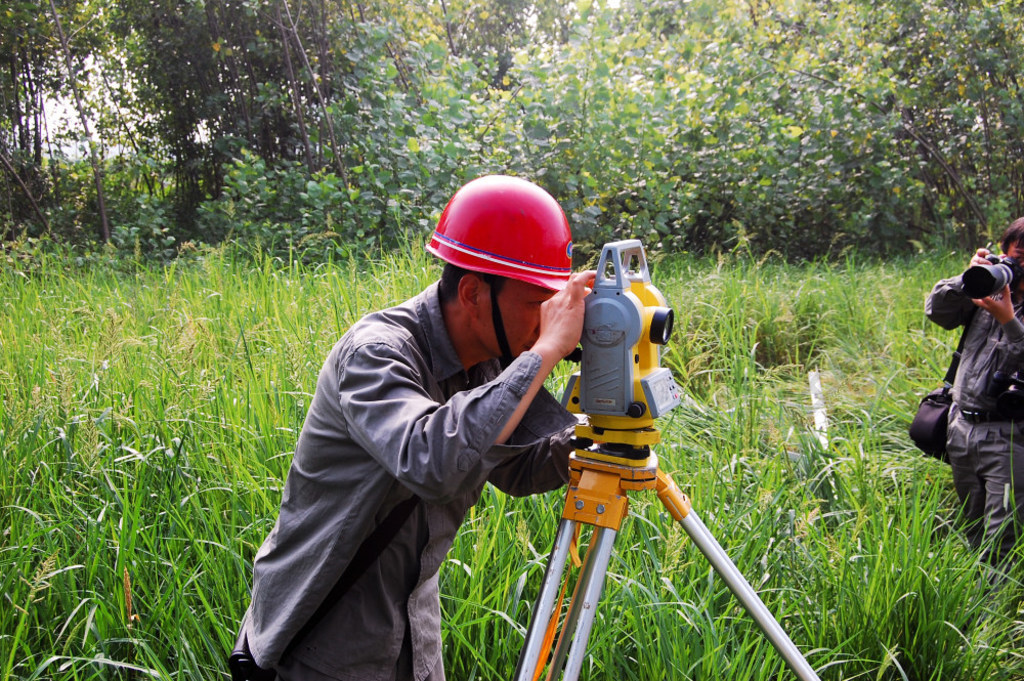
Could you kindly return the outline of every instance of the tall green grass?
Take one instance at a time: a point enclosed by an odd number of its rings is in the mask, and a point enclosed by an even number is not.
[[[295,262],[242,260],[215,250],[189,264],[115,272],[42,259],[28,272],[0,268],[0,539],[0,679],[226,679],[224,659],[248,600],[252,557],[275,520],[284,477],[320,365],[331,345],[361,314],[415,295],[439,270],[426,256],[394,253],[366,262],[309,267]],[[956,527],[956,501],[947,467],[916,453],[904,434],[919,395],[940,381],[956,337],[925,322],[921,303],[934,278],[960,270],[967,257],[954,255],[900,261],[794,265],[737,258],[660,260],[653,276],[676,310],[676,333],[664,358],[689,396],[687,402],[663,419],[660,461],[823,679],[980,679],[1024,677],[1024,663],[1017,651],[1019,573],[996,591]],[[787,676],[786,665],[653,495],[636,494],[617,543],[583,675],[592,679],[773,679]],[[561,510],[562,492],[515,500],[489,488],[470,514],[442,571],[446,669],[451,679],[502,679],[512,675]],[[830,421],[826,445],[813,433],[807,374],[821,374]],[[559,390],[569,368],[562,368],[550,386]]]

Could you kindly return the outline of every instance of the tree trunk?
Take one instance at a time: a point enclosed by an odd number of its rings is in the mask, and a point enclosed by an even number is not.
[[[53,0],[49,0],[68,72],[69,80],[75,99],[76,105],[89,147],[90,161],[92,165],[97,194],[97,206],[101,220],[101,238],[105,243],[110,241],[110,229],[106,211],[102,177],[103,175],[102,169],[89,127],[81,95],[75,80],[75,73],[67,40],[62,28],[59,14]]]
[[[9,159],[0,152],[0,164],[10,175],[21,188],[32,208],[42,224],[44,231],[49,232],[49,227],[48,222],[31,192],[18,173]],[[12,233],[12,237],[17,235]]]
[[[314,165],[312,156],[311,145],[306,126],[302,103],[301,93],[291,59],[289,41],[281,16],[279,4],[275,9],[276,13],[276,20],[282,41],[284,59],[291,92],[291,99],[299,127],[307,166],[307,173],[311,174],[318,170]]]
[[[318,74],[311,66],[299,36],[297,27],[291,15],[287,0],[281,0],[287,20],[299,54],[308,73],[321,110],[322,118],[332,145],[332,164],[345,185],[348,185],[348,174],[342,160],[342,152],[336,137],[333,119],[329,112],[318,82]]]

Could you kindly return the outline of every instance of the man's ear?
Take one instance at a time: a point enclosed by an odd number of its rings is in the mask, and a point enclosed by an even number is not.
[[[479,275],[474,273],[468,273],[461,278],[458,285],[458,293],[457,297],[460,305],[475,318],[479,316],[484,301],[487,297],[488,290],[487,285]]]

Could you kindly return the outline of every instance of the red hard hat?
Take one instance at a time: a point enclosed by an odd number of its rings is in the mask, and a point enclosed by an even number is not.
[[[507,277],[555,290],[564,289],[571,271],[572,240],[567,218],[557,201],[542,188],[526,180],[507,176],[493,175],[475,179],[458,190],[448,203],[426,249],[449,263],[468,270]]]

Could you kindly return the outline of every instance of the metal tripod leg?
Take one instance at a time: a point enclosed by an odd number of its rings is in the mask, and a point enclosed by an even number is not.
[[[584,660],[587,644],[595,617],[613,547],[616,531],[611,529],[600,527],[595,530],[582,567],[576,592],[573,597],[551,665],[547,679],[552,681],[556,678],[565,663],[564,679],[569,680],[578,678]]]
[[[679,521],[691,539],[758,625],[769,640],[801,681],[820,681],[818,676],[746,579],[698,516],[692,510],[689,501],[668,475],[658,470],[658,496],[675,519]]]
[[[564,680],[577,679],[585,657],[587,643],[593,624],[616,534],[616,530],[600,527],[595,529],[581,571],[547,676],[548,680],[556,679],[564,667]],[[574,521],[562,519],[557,538],[534,611],[534,618],[529,628],[525,645],[521,652],[514,680],[519,681],[534,681],[545,662],[541,655],[546,626],[553,612],[563,567],[567,558],[568,548],[576,525]]]
[[[534,607],[533,617],[528,629],[524,646],[521,651],[514,679],[518,681],[534,681],[548,622],[554,610],[560,587],[563,572],[575,531],[576,522],[564,518],[559,525],[554,546],[548,562],[538,598]]]
[[[819,678],[757,594],[696,514],[691,511],[681,522],[682,526],[719,575],[755,621],[769,640],[802,681],[815,681]]]
[[[801,681],[820,681],[818,676],[711,533],[692,510],[689,500],[667,474],[657,469],[655,482],[640,488],[656,487],[659,498],[670,513],[680,524]],[[547,677],[548,681],[556,680],[565,663],[563,680],[575,681],[580,673],[603,585],[618,525],[626,511],[623,505],[616,514],[615,523],[591,523],[595,528],[581,573]],[[541,654],[547,625],[554,610],[563,571],[577,523],[568,517],[563,517],[558,532],[515,675],[515,681],[533,681],[544,664]],[[589,509],[586,495],[573,497],[576,490],[570,487],[570,498],[577,498],[574,508]],[[597,514],[604,514],[604,507],[599,504]],[[591,490],[598,488],[583,484],[584,489]],[[617,492],[606,499],[622,497]]]

